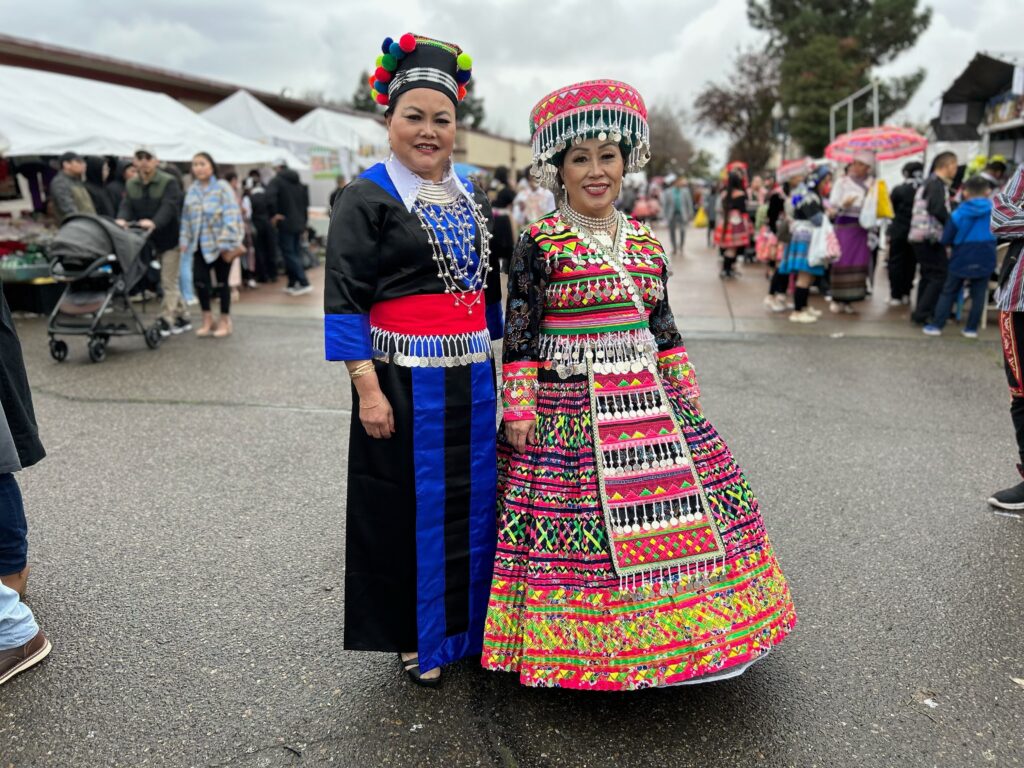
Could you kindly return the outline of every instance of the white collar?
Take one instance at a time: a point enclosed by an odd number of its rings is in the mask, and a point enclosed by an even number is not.
[[[411,214],[421,186],[428,182],[404,166],[393,154],[385,163],[385,168],[403,203]],[[441,183],[454,184],[458,190],[472,205],[476,202],[466,186],[450,166],[447,174]]]

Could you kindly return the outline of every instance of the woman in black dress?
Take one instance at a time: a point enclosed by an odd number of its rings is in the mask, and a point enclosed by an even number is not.
[[[480,652],[495,544],[496,446],[496,402],[491,340],[502,337],[500,285],[489,246],[490,205],[484,195],[454,173],[450,159],[455,137],[455,112],[470,76],[471,59],[454,45],[410,34],[385,41],[373,84],[376,101],[385,106],[392,158],[365,171],[342,191],[333,208],[328,238],[325,292],[325,336],[327,360],[345,361],[353,384],[353,417],[350,434],[347,497],[345,647],[352,650],[396,652],[411,681],[432,687],[440,682],[440,666]]]

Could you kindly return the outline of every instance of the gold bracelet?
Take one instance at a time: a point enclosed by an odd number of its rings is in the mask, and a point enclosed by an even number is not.
[[[372,361],[365,361],[349,371],[350,377],[353,380],[368,374],[375,370],[374,365]]]

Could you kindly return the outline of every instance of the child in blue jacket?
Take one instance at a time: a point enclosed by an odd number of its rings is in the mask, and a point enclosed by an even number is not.
[[[991,233],[989,224],[992,210],[991,187],[982,176],[973,176],[963,186],[964,200],[951,215],[946,224],[941,244],[952,247],[947,277],[941,294],[936,305],[933,323],[925,326],[923,332],[930,336],[940,336],[965,281],[969,286],[970,311],[962,333],[966,338],[978,338],[977,330],[987,302],[988,284],[996,264],[996,239]]]

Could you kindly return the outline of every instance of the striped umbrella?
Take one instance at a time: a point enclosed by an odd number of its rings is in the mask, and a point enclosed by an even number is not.
[[[788,180],[796,176],[807,176],[813,169],[813,161],[810,156],[782,162],[776,172],[776,178],[780,183]]]
[[[923,152],[927,147],[927,139],[913,129],[895,126],[879,126],[862,128],[840,135],[825,149],[825,154],[828,158],[841,163],[852,162],[856,154],[866,152],[873,153],[878,161],[895,159]]]

